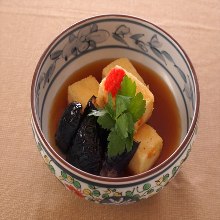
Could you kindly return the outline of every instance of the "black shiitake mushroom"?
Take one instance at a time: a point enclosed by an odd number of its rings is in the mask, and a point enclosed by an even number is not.
[[[120,177],[124,175],[124,171],[125,171],[130,161],[134,155],[139,145],[139,143],[135,141],[133,141],[133,146],[131,151],[127,152],[127,150],[126,150],[121,154],[114,157],[109,158],[107,154],[106,155],[101,172],[100,173],[101,176],[110,177]]]
[[[67,161],[74,166],[82,170],[92,174],[99,175],[100,171],[102,167],[103,155],[103,148],[100,144],[100,140],[98,134],[98,128],[96,120],[97,119],[93,116],[86,116],[83,120],[76,134],[74,141],[70,150],[68,153],[67,157]]]
[[[92,174],[99,175],[101,170],[104,157],[104,152],[107,146],[107,136],[104,130],[98,125],[97,121],[97,117],[88,115],[94,110],[98,110],[95,106],[95,96],[93,96],[88,102],[83,114],[81,123],[79,127],[75,137],[72,143],[72,145],[67,155],[67,161],[74,166],[82,170]],[[106,137],[106,142],[102,139]]]
[[[76,102],[71,102],[65,110],[59,122],[58,128],[56,132],[55,137],[56,144],[60,149],[63,153],[67,153],[72,144],[72,142],[77,131],[79,126],[82,115],[81,113],[82,111],[82,106],[80,103]]]

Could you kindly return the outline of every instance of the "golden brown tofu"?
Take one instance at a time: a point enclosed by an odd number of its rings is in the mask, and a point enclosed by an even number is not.
[[[130,171],[132,175],[139,174],[148,170],[153,166],[155,162],[158,158],[161,152],[162,148],[163,142],[162,138],[158,135],[155,129],[154,129],[150,126],[146,124],[144,124],[139,128],[137,132],[134,136],[134,140],[140,142],[138,148],[130,162],[128,166],[129,171]]]
[[[142,78],[138,73],[132,64],[129,60],[130,59],[124,58],[120,58],[114,61],[104,68],[102,72],[102,76],[103,78],[107,76],[112,68],[113,68],[117,65],[120,66],[127,71],[134,75],[138,80],[144,84],[145,84],[143,79]]]
[[[82,105],[84,111],[85,106],[86,108],[87,103],[89,100],[93,95],[96,96],[98,95],[99,84],[95,77],[94,77],[90,75],[90,76],[74,83],[68,87],[68,102],[70,103],[74,101],[80,102]]]
[[[126,75],[133,81],[136,83],[136,93],[141,92],[143,95],[143,97],[146,102],[146,108],[145,112],[141,118],[135,123],[135,130],[136,130],[142,125],[147,122],[151,115],[153,110],[154,97],[153,95],[147,86],[141,82],[132,74],[121,67],[120,66],[116,66],[116,68],[120,68],[124,70]],[[106,78],[104,78],[101,82],[99,86],[98,96],[97,97],[96,101],[97,105],[103,108],[108,101],[108,94],[104,87]]]

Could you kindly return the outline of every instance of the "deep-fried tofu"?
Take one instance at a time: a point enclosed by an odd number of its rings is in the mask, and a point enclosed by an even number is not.
[[[162,149],[163,141],[161,137],[157,134],[156,130],[152,128],[152,127],[146,124],[144,124],[139,128],[137,132],[134,136],[134,140],[140,142],[138,148],[130,162],[128,166],[129,171],[130,171],[132,175],[139,174],[146,171],[150,169],[158,158],[160,154]]]
[[[86,107],[87,103],[89,100],[93,95],[96,96],[98,95],[99,84],[95,77],[91,76],[89,76],[81,80],[74,83],[68,87],[68,102],[70,103],[74,101],[80,102],[82,105],[83,109]]]
[[[117,65],[120,66],[127,71],[134,75],[138,80],[144,84],[145,84],[143,79],[142,78],[138,73],[132,64],[129,60],[130,59],[124,58],[120,58],[114,61],[104,68],[102,72],[102,76],[103,78],[107,76],[112,68],[113,68]]]
[[[141,82],[132,74],[121,67],[120,66],[116,66],[116,68],[120,68],[124,70],[126,75],[133,81],[136,83],[136,93],[141,92],[143,95],[143,97],[146,102],[146,108],[145,112],[141,118],[135,123],[135,130],[136,130],[143,124],[147,122],[151,115],[153,110],[154,97],[153,95],[147,86]],[[104,78],[101,82],[99,88],[98,95],[96,101],[97,105],[103,108],[108,101],[108,93],[105,89],[105,82],[106,78]]]

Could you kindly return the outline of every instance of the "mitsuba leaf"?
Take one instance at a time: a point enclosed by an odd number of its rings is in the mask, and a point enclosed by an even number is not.
[[[123,138],[123,139],[128,137],[128,123],[126,114],[122,114],[118,119],[117,117],[116,124],[116,130],[117,134]]]
[[[109,144],[108,145],[108,157],[111,157],[109,158],[119,155],[124,152],[125,148],[125,143],[123,139],[121,139],[121,138],[117,133],[115,129],[113,129],[110,133],[108,137]]]
[[[130,134],[129,136],[126,140],[125,145],[126,143],[126,148],[127,152],[130,152],[132,150],[133,142],[133,135],[131,136]]]
[[[128,129],[129,135],[130,133],[133,137],[134,127],[134,121],[132,116],[130,112],[128,112],[126,113],[128,125]]]
[[[98,117],[103,116],[108,112],[105,110],[93,110],[92,112],[87,115],[91,116],[93,116],[91,115]]]
[[[100,115],[97,121],[100,126],[105,129],[109,129],[109,130],[114,127],[115,123],[114,119],[112,119],[112,117],[107,113],[105,114],[101,116]]]
[[[115,114],[113,106],[113,102],[111,93],[109,93],[108,96],[108,102],[105,107],[105,109],[111,116],[113,119],[115,116]]]
[[[116,118],[117,118],[125,111],[126,111],[130,103],[129,97],[118,95],[116,97]]]
[[[132,81],[129,77],[125,75],[121,84],[121,89],[119,91],[119,95],[121,95],[131,97],[135,96],[136,88],[136,84],[137,83],[133,82]]]
[[[144,113],[146,109],[146,102],[143,98],[143,96],[141,92],[139,92],[139,94],[138,92],[134,98],[133,97],[131,101],[128,109],[129,111],[132,115],[134,122],[136,122]]]

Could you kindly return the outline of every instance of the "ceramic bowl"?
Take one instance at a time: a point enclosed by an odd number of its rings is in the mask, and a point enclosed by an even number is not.
[[[199,88],[195,72],[191,63],[186,54],[177,42],[168,34],[160,28],[153,24],[140,18],[124,15],[103,15],[86,19],[73,25],[61,33],[47,48],[38,62],[33,78],[31,91],[32,125],[34,136],[40,153],[50,170],[66,188],[74,192],[79,196],[94,202],[104,204],[122,204],[135,202],[149,197],[159,192],[177,173],[188,156],[197,131],[197,125],[199,106]],[[181,143],[177,149],[167,160],[150,170],[141,174],[133,176],[118,178],[111,178],[96,176],[80,170],[74,167],[61,158],[50,145],[48,141],[48,120],[53,99],[60,87],[69,76],[75,71],[87,64],[105,58],[115,58],[118,57],[125,57],[138,62],[153,69],[167,84],[173,93],[180,113],[182,129],[181,138]]]

